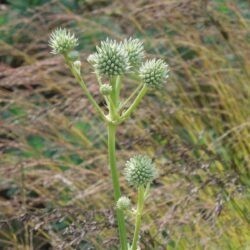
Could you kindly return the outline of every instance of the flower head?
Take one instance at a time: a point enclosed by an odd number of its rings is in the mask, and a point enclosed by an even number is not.
[[[125,50],[121,43],[117,43],[117,42],[113,40],[107,39],[106,41],[102,41],[100,46],[96,46],[97,52],[97,53],[90,55],[88,59],[89,62],[92,63],[95,68],[100,75],[105,75],[110,77],[124,74],[129,68],[129,61],[128,54]]]
[[[138,155],[131,158],[128,162],[127,160],[125,171],[125,177],[128,182],[135,187],[144,186],[153,181],[156,177],[157,176],[157,172],[154,164],[150,158],[148,156],[144,155]]]
[[[129,64],[130,62],[131,66],[137,67],[141,64],[144,57],[144,51],[143,42],[142,42],[138,39],[134,39],[130,37],[129,39],[125,39],[123,43],[123,45],[128,54],[129,60]]]
[[[139,71],[141,79],[148,87],[152,87],[156,88],[161,86],[166,79],[168,78],[168,74],[169,70],[168,71],[168,66],[164,61],[160,59],[156,60],[157,59],[153,59],[145,62],[141,67]]]
[[[131,202],[129,198],[125,196],[121,196],[117,202],[116,205],[117,208],[121,210],[125,210],[129,208],[131,204]]]
[[[50,36],[49,45],[52,49],[52,53],[55,54],[64,54],[70,51],[75,48],[78,44],[78,41],[74,34],[72,34],[66,29],[59,28],[52,32],[52,33]]]

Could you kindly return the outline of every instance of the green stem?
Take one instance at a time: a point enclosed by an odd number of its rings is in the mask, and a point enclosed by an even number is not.
[[[116,164],[116,152],[115,145],[116,129],[116,125],[111,124],[113,123],[108,123],[108,144],[109,158],[109,162],[112,178],[114,193],[116,203],[121,196],[121,193],[119,179],[119,175]],[[124,214],[122,210],[117,209],[116,212],[118,224],[121,248],[123,250],[127,250],[127,240],[125,224]]]
[[[137,250],[138,245],[139,235],[141,224],[142,213],[144,204],[144,194],[145,188],[142,186],[141,185],[138,189],[138,195],[137,208],[136,217],[135,228],[133,240],[132,245],[132,250]]]
[[[121,84],[121,80],[120,76],[117,76],[116,79],[115,83],[116,91],[115,89],[116,93],[116,99],[115,97],[116,102],[115,103],[116,107],[118,107],[120,103],[120,96]]]
[[[125,111],[121,117],[120,122],[121,122],[127,119],[131,114],[137,107],[141,101],[142,99],[145,95],[147,91],[147,87],[148,86],[144,85],[137,96],[134,101],[129,108]]]
[[[120,77],[118,76],[113,76],[112,78],[111,76],[110,83],[112,87],[112,90],[111,97],[115,106],[118,107],[119,103],[120,87]]]
[[[119,115],[118,115],[116,107],[113,100],[112,96],[110,96],[106,99],[108,99],[108,105],[110,113],[110,117],[112,121],[114,121],[118,119],[119,119]]]

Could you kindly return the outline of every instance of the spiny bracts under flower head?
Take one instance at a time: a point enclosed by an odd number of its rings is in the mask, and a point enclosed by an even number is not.
[[[163,60],[159,59],[154,59],[150,60],[147,60],[141,67],[139,71],[140,76],[144,84],[145,84],[149,87],[157,88],[161,86],[166,79],[168,78],[168,74],[169,70],[168,71],[168,66]]]
[[[52,32],[52,33],[50,36],[49,45],[52,49],[52,52],[50,53],[57,54],[65,54],[72,50],[78,45],[78,41],[74,34],[70,33],[71,32],[66,29],[59,28]]]
[[[124,40],[123,45],[128,54],[129,60],[129,64],[130,62],[131,66],[137,67],[141,64],[144,57],[144,51],[143,42],[142,42],[138,39],[129,38]]]
[[[118,200],[116,205],[117,209],[124,210],[129,209],[129,208],[131,204],[131,202],[129,198],[125,196],[121,196]]]
[[[154,164],[150,158],[148,156],[144,155],[138,155],[131,158],[128,162],[127,160],[125,171],[125,177],[128,182],[132,185],[138,188],[140,186],[145,186],[156,178],[157,174],[157,172]]]
[[[106,41],[102,41],[100,46],[96,46],[97,52],[97,53],[90,55],[88,59],[89,62],[92,63],[98,74],[103,75],[110,77],[115,76],[122,75],[128,71],[129,67],[130,67],[129,62],[128,54],[120,42],[119,44],[118,42],[113,40],[107,39]]]
[[[104,84],[100,86],[100,91],[102,95],[107,96],[111,94],[112,90],[112,86],[108,84]]]

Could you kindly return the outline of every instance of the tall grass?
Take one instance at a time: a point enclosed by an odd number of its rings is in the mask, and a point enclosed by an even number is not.
[[[48,35],[53,28],[60,25],[69,27],[81,35],[80,45],[83,60],[100,39],[110,36],[118,39],[133,34],[143,39],[150,57],[157,56],[164,57],[170,65],[172,74],[167,88],[149,95],[138,112],[139,120],[126,123],[124,129],[118,131],[121,143],[117,144],[121,170],[125,160],[135,152],[145,151],[154,157],[161,173],[153,188],[150,201],[145,207],[150,211],[143,229],[144,249],[246,249],[250,245],[249,228],[249,218],[250,104],[249,68],[250,62],[249,29],[250,5],[245,1],[126,1],[96,1],[90,2],[78,1],[79,7],[66,5],[60,1],[54,1],[20,12],[8,5],[1,18],[0,35],[0,98],[1,103],[0,152],[0,209],[1,213],[0,246],[4,249],[92,249],[116,249],[115,224],[112,208],[112,190],[106,165],[105,138],[105,129],[92,113],[78,86],[67,72],[59,58],[50,57],[47,45]],[[98,96],[98,88],[92,75],[86,74],[92,93]],[[134,194],[124,186],[122,190],[134,199]],[[92,72],[87,62],[84,66],[85,73]],[[128,94],[130,90],[125,84],[125,89]],[[130,83],[138,84],[132,78]],[[100,96],[99,102],[104,103]]]

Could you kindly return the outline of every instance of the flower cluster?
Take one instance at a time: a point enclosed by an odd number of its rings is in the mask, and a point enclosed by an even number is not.
[[[168,74],[169,70],[168,71],[168,66],[164,61],[160,59],[156,60],[157,59],[153,59],[145,62],[141,67],[139,71],[140,76],[144,84],[145,84],[149,87],[157,88],[161,86],[166,79],[168,78]]]
[[[156,177],[157,176],[157,172],[154,164],[150,158],[148,156],[144,155],[138,155],[131,158],[128,162],[127,160],[125,171],[125,177],[128,182],[135,187],[144,186],[153,181]]]
[[[123,75],[131,69],[137,71],[139,67],[139,75],[143,83],[150,87],[156,88],[161,86],[168,77],[168,65],[161,59],[156,60],[156,59],[149,60],[142,64],[144,56],[144,50],[143,43],[138,39],[129,38],[121,42],[109,39],[101,42],[100,46],[96,47],[97,52],[89,56],[88,60],[94,67],[96,72],[100,75],[111,77]],[[79,59],[79,52],[72,50],[78,45],[78,41],[74,34],[71,34],[67,29],[58,28],[51,34],[49,44],[52,49],[52,53],[57,54],[67,54],[68,58],[73,61]]]
[[[144,50],[143,43],[137,39],[130,38],[123,41],[124,42],[119,42],[112,40],[108,39],[105,41],[101,42],[101,45],[96,47],[97,52],[89,56],[88,61],[92,63],[97,72],[101,75],[105,75],[109,77],[125,74],[129,69],[133,68],[137,68],[142,62],[144,55]]]
[[[69,52],[75,48],[78,44],[78,41],[74,34],[71,34],[68,30],[60,28],[58,28],[51,34],[49,42],[49,45],[52,49],[52,53],[55,54],[65,54]]]
[[[126,72],[127,72],[130,66],[129,64],[129,60],[128,55],[122,44],[117,42],[113,40],[107,39],[106,41],[102,41],[100,47],[97,46],[97,53],[90,55],[88,59],[89,62],[92,63],[97,72],[101,75],[105,75],[110,77],[115,76],[122,75]]]

